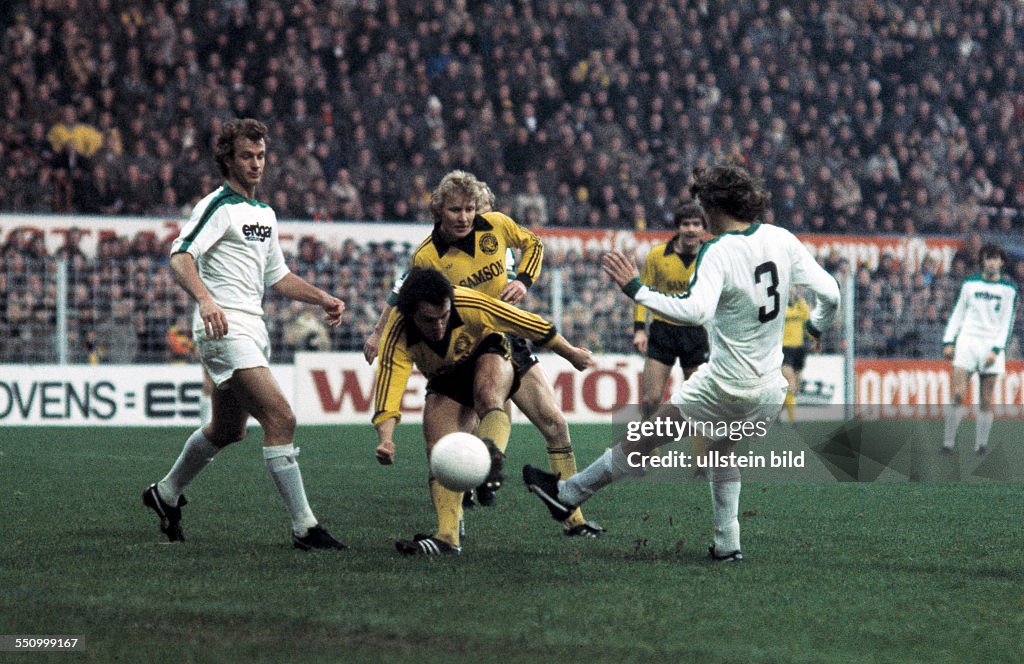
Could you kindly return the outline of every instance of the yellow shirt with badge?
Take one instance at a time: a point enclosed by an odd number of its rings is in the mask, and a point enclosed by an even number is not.
[[[543,256],[543,244],[538,236],[515,223],[511,218],[501,212],[493,211],[477,216],[474,220],[474,228],[466,237],[450,243],[441,238],[437,228],[419,246],[413,254],[412,266],[431,268],[441,271],[454,285],[474,289],[497,299],[508,282],[506,263],[506,253],[509,248],[519,249],[522,253],[516,277],[529,288],[540,273]]]
[[[391,418],[400,419],[400,404],[414,365],[421,371],[428,380],[446,373],[471,357],[483,340],[493,333],[506,333],[524,337],[540,345],[545,345],[556,339],[557,331],[551,323],[538,316],[470,289],[456,286],[449,324],[444,338],[438,342],[431,342],[422,335],[411,320],[407,320],[396,308],[390,314],[381,338],[379,367],[374,390],[375,411],[372,421],[374,425]],[[504,251],[500,258],[504,269]]]
[[[674,245],[678,236],[674,236],[671,240],[653,246],[646,257],[640,277],[642,283],[659,292],[670,294],[682,294],[688,292],[696,263],[696,254],[686,257],[674,251]],[[643,329],[647,319],[648,309],[638,303],[634,308],[634,329]],[[678,324],[651,311],[651,318],[673,325]]]

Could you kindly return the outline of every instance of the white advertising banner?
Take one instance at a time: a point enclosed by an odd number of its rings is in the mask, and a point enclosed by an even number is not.
[[[0,365],[0,426],[31,425],[66,426],[189,426],[198,423],[201,374],[198,365]],[[272,370],[284,393],[290,396],[299,424],[368,424],[373,414],[373,391],[376,367],[367,365],[360,352],[333,353],[298,353],[294,365],[273,365]],[[636,355],[597,355],[594,368],[580,374],[559,356],[543,352],[539,358],[554,388],[557,404],[570,423],[610,423],[613,412],[623,405],[639,403],[643,358]],[[810,355],[805,369],[800,404],[813,405],[844,403],[842,357]],[[402,401],[403,423],[421,423],[426,381],[420,372],[412,373]],[[678,367],[673,371],[669,392],[677,386],[682,376]],[[514,410],[514,422],[528,422],[518,410]]]
[[[376,367],[368,366],[359,352],[342,353],[300,353],[296,355],[294,381],[296,414],[300,424],[367,423],[373,415],[373,389]],[[612,413],[625,404],[639,404],[643,358],[637,355],[608,354],[595,356],[596,367],[582,373],[576,372],[564,359],[549,353],[543,353],[538,356],[554,388],[557,404],[570,423],[610,423]],[[800,402],[807,405],[842,404],[845,397],[843,381],[843,357],[835,355],[809,355],[804,373]],[[421,373],[414,372],[408,383],[402,402],[403,423],[421,422],[426,382]],[[677,366],[672,375],[669,391],[678,386],[683,374]],[[526,418],[516,410],[513,421],[526,422]]]
[[[201,372],[199,365],[0,365],[0,426],[27,425],[74,426],[189,426],[199,423],[199,399],[202,387]],[[291,365],[274,365],[271,370],[287,396],[293,393],[293,369]]]

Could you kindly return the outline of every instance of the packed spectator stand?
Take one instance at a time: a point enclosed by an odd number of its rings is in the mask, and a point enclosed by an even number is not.
[[[428,221],[428,192],[447,170],[465,167],[493,186],[499,207],[525,225],[588,228],[666,229],[693,166],[727,160],[744,163],[765,179],[774,196],[769,220],[798,232],[940,234],[1009,240],[1022,230],[1024,202],[1024,6],[1009,1],[777,2],[771,0],[440,2],[429,0],[343,0],[285,3],[251,0],[142,3],[125,0],[16,0],[0,6],[0,89],[5,90],[0,132],[0,212],[183,217],[195,201],[220,184],[210,157],[210,139],[226,118],[247,114],[267,120],[272,132],[267,177],[259,192],[283,219]],[[134,360],[161,361],[173,353],[166,331],[191,309],[166,270],[166,249],[126,236],[92,260],[69,255],[75,298],[81,298],[77,361],[93,353],[89,326],[128,319],[137,339]],[[962,275],[974,269],[971,241],[948,275],[882,264],[874,271],[858,266],[858,355],[939,357],[938,339]],[[408,247],[315,247],[316,261],[293,255],[293,267],[349,302],[351,320],[327,340],[333,349],[358,349],[392,276],[383,266],[406,261]],[[44,269],[36,291],[26,264],[51,262],[29,238],[4,237],[0,276],[7,337],[3,361],[45,360],[36,331],[52,324]],[[627,335],[629,311],[600,278],[591,256],[549,256],[586,285],[565,311],[583,338],[594,332],[593,316]],[[276,349],[300,347],[285,340],[285,327],[300,315],[273,301],[268,305]],[[616,340],[586,339],[597,349],[629,351]],[[379,291],[369,297],[353,283],[373,283]],[[323,344],[323,336],[298,330],[297,337]],[[543,283],[532,301],[543,308]]]

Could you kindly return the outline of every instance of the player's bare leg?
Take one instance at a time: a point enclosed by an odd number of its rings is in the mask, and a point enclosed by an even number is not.
[[[988,450],[988,443],[994,417],[993,408],[993,399],[997,376],[993,374],[980,374],[979,379],[979,389],[980,403],[976,418],[976,434],[974,452],[983,456]]]
[[[297,548],[347,548],[342,544],[331,538],[319,524],[309,505],[297,459],[300,450],[293,445],[296,422],[292,409],[268,367],[253,367],[235,371],[230,383],[230,389],[241,406],[260,422],[264,432],[263,454],[267,467],[288,510],[292,522],[293,542]]]
[[[641,380],[641,415],[645,420],[650,418],[664,401],[665,389],[670,377],[672,367],[656,360],[647,357],[644,364]]]
[[[967,411],[964,405],[968,388],[969,374],[965,369],[953,366],[952,379],[953,403],[947,408],[944,429],[943,451],[949,453],[954,449],[959,426]]]

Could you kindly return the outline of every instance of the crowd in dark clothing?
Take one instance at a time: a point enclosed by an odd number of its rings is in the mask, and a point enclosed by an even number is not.
[[[694,166],[721,161],[742,162],[765,179],[774,196],[770,219],[795,230],[810,232],[958,233],[1019,230],[1024,222],[1024,153],[1021,128],[1024,102],[1024,6],[1005,0],[835,1],[719,0],[527,0],[512,2],[413,0],[340,0],[320,1],[219,0],[146,3],[131,0],[16,0],[0,6],[0,88],[5,92],[0,127],[0,211],[179,217],[220,182],[211,160],[210,138],[232,116],[257,116],[271,127],[268,175],[259,193],[284,218],[331,220],[429,220],[427,202],[431,188],[452,167],[470,170],[493,187],[499,208],[530,226],[665,228]]]
[[[0,251],[0,363],[51,363],[57,361],[57,259],[67,260],[66,338],[69,362],[194,362],[189,345],[194,304],[174,282],[168,263],[168,246],[150,233],[102,239],[96,257],[87,258],[78,247],[79,235],[69,232],[65,246],[50,255],[40,235],[23,231],[10,235]],[[347,302],[342,325],[330,329],[322,324],[317,308],[287,300],[269,291],[264,305],[275,362],[290,362],[297,350],[361,350],[389,296],[395,278],[409,263],[412,246],[386,242],[360,246],[354,239],[334,246],[308,236],[300,241],[296,253],[286,253],[288,265],[296,274]],[[940,358],[942,334],[964,277],[978,269],[979,236],[972,236],[945,272],[931,257],[912,270],[887,253],[873,269],[861,265],[856,272],[856,357]],[[633,353],[633,305],[602,275],[598,250],[550,250],[545,252],[544,269],[521,306],[553,320],[566,337],[599,353]],[[823,336],[825,352],[843,352],[844,323],[840,318]],[[823,265],[843,284],[851,266],[839,254],[823,258]],[[1024,330],[1024,307],[1019,307],[1006,357],[1020,359],[1019,333]],[[1024,262],[1017,262],[1008,276],[1024,285]],[[552,299],[560,291],[560,302]]]

